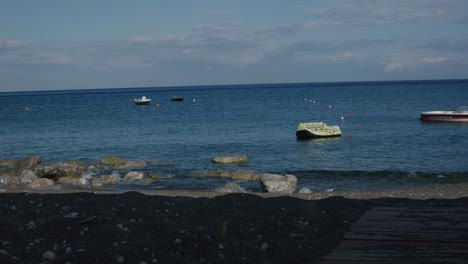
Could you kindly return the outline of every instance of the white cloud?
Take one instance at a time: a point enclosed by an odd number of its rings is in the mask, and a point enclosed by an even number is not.
[[[424,58],[420,60],[420,63],[423,64],[433,64],[438,63],[445,62],[449,59],[442,57],[427,57],[429,58]]]
[[[468,6],[465,0],[394,0],[390,1],[386,0],[350,0],[346,1],[334,0],[329,0],[325,7],[317,7],[319,8],[310,7],[304,8],[304,12],[308,13],[312,16],[311,21],[307,24],[309,27],[328,26],[360,26],[367,26],[411,22],[433,22],[440,19],[449,20],[466,19],[468,12]]]
[[[6,49],[17,48],[22,47],[26,45],[24,42],[17,40],[10,39],[6,39],[0,38],[0,49]]]

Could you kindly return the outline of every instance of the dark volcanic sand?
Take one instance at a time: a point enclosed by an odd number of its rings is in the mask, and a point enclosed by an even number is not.
[[[69,193],[63,194],[13,193],[0,193],[0,263],[189,263],[314,263],[333,249],[350,226],[364,211],[373,206],[467,206],[468,198],[448,200],[441,199],[417,200],[392,198],[363,200],[357,200],[334,197],[318,200],[307,200],[285,196],[265,198],[250,194],[231,194],[209,198],[198,198],[146,195],[134,192],[120,194]]]

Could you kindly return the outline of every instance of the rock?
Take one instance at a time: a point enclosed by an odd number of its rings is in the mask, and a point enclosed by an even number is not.
[[[0,167],[12,167],[14,166],[16,162],[14,160],[6,159],[0,159]]]
[[[309,189],[305,187],[301,188],[298,192],[299,193],[305,194],[309,194],[313,192]]]
[[[154,161],[149,163],[152,164],[150,165],[164,167],[169,166],[173,166],[174,164],[174,162],[170,161]]]
[[[31,189],[39,189],[41,188],[53,186],[54,184],[53,180],[45,178],[36,178],[38,179],[34,179],[26,188]]]
[[[7,175],[2,175],[4,176],[0,176],[0,184],[6,184],[10,183],[10,181],[12,177],[13,176]]]
[[[85,178],[81,177],[77,178],[78,177],[65,176],[67,177],[62,177],[58,179],[58,182],[62,184],[67,184],[77,186],[82,186],[88,184],[88,182]]]
[[[247,163],[248,159],[247,156],[243,155],[231,155],[227,156],[214,157],[211,161],[215,163],[226,164],[236,164]]]
[[[45,251],[47,252],[44,252],[42,256],[44,259],[53,260],[57,257],[56,256],[54,252],[50,251]]]
[[[260,174],[254,171],[247,170],[235,171],[211,170],[213,171],[208,171],[204,172],[196,173],[191,174],[190,176],[195,177],[217,177],[228,178],[236,180],[251,181],[258,181],[260,178]]]
[[[169,174],[153,173],[148,173],[147,176],[148,178],[153,179],[166,179],[175,177],[175,174]]]
[[[126,174],[122,180],[122,181],[127,182],[131,182],[143,180],[145,176],[144,172],[131,171]]]
[[[58,162],[60,163],[56,163],[46,166],[40,167],[36,170],[36,174],[40,177],[43,177],[51,179],[59,179],[63,177],[68,177],[81,178],[81,174],[83,170],[83,168],[80,164],[70,163],[67,162],[65,163]]]
[[[2,170],[4,171],[0,171],[0,176],[9,175],[7,176],[15,175],[15,171],[13,170]]]
[[[288,174],[284,176],[275,174],[262,174],[260,178],[262,186],[264,190],[270,193],[292,193],[295,191],[297,184],[297,178],[293,175]]]
[[[106,156],[102,158],[100,162],[105,165],[112,166],[113,166],[127,162],[127,160],[116,156]]]
[[[39,155],[34,155],[36,156],[27,157],[15,163],[14,168],[15,172],[19,175],[24,169],[32,169],[36,166],[41,164],[41,159]]]
[[[243,188],[237,184],[235,183],[228,183],[223,187],[215,190],[222,193],[247,193],[247,191]]]
[[[33,180],[38,178],[36,174],[32,170],[28,169],[26,169],[22,171],[20,176],[19,177],[20,182],[25,183],[31,183]]]
[[[103,185],[116,184],[117,184],[121,181],[119,176],[117,175],[111,174],[113,175],[100,175],[93,177],[92,182],[97,180],[98,181]]]
[[[240,171],[236,171],[230,172],[226,175],[230,178],[236,180],[253,181],[257,181],[260,179],[260,175],[255,172],[255,171],[242,170]],[[223,174],[222,172],[221,177],[224,177],[224,173]]]
[[[96,178],[92,178],[94,179],[91,179],[91,183],[92,187],[102,187],[103,184],[102,183],[100,180],[101,179]]]
[[[129,160],[131,161],[126,161],[126,162],[113,165],[114,168],[117,169],[137,168],[139,168],[147,166],[147,163],[144,161],[135,161]]]

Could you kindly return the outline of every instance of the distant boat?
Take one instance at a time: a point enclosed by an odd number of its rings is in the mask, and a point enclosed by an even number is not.
[[[173,96],[170,100],[171,101],[183,101],[184,99],[184,97]]]
[[[146,98],[146,96],[141,96],[143,97],[134,99],[134,103],[137,105],[149,105],[151,103],[151,99],[150,98]]]
[[[323,122],[312,122],[310,123],[300,123],[296,132],[296,137],[299,139],[324,138],[329,137],[337,137],[341,136],[342,133],[339,127],[340,126],[329,126]]]
[[[421,119],[422,121],[431,122],[468,122],[468,105],[461,107],[454,111],[436,111],[422,112],[421,115]]]

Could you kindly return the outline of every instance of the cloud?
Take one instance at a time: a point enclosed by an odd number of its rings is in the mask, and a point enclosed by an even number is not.
[[[0,38],[0,50],[3,49],[9,49],[18,48],[22,47],[26,45],[24,42],[18,40],[8,39]]]
[[[310,22],[306,24],[311,28],[323,26],[368,26],[412,22],[433,22],[437,20],[449,20],[453,21],[461,19],[465,20],[468,15],[468,6],[465,0],[394,0],[390,1],[386,0],[350,0],[346,1],[334,0],[330,0],[325,7],[305,7],[304,11],[312,16]]]

